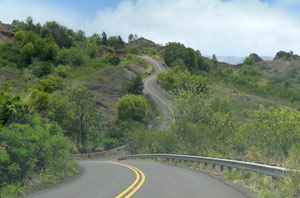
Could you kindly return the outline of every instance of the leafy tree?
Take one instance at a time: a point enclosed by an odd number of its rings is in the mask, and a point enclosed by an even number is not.
[[[50,74],[54,71],[54,65],[50,62],[40,62],[34,67],[33,72],[33,73],[36,77],[41,78]]]
[[[213,54],[212,60],[212,64],[213,68],[217,68],[218,64],[218,61],[215,54]]]
[[[300,120],[300,115],[298,111],[294,109],[288,107],[272,108],[267,109],[261,106],[259,110],[253,111],[248,111],[248,117],[244,125],[240,129],[235,138],[235,142],[237,146],[239,152],[245,155],[252,150],[256,150],[260,152],[263,156],[269,159],[272,158],[278,161],[284,156],[287,156],[289,151],[294,145],[298,145],[300,140],[300,129],[298,124],[297,124]]]
[[[68,65],[73,66],[80,66],[83,64],[84,64],[84,52],[82,48],[78,47],[73,47],[69,49],[63,49],[58,52],[56,59],[56,64]]]
[[[165,73],[160,73],[158,76],[159,84],[163,86],[166,89],[171,91],[176,94],[176,93],[182,89],[198,94],[205,94],[208,92],[207,81],[206,79],[201,76],[193,75],[192,75],[187,71],[182,71],[177,68],[179,67],[175,67],[174,69],[169,71]]]
[[[0,182],[1,186],[7,183],[14,183],[30,177],[32,173],[37,173],[43,170],[56,169],[54,170],[58,173],[63,170],[65,171],[69,168],[75,168],[70,166],[71,157],[68,151],[69,148],[68,139],[62,136],[61,131],[62,131],[57,125],[51,124],[43,124],[46,122],[36,115],[29,116],[28,121],[24,124],[15,123],[1,129],[0,130],[0,142],[2,146],[0,149]],[[55,128],[55,134],[51,134],[51,128]]]
[[[95,33],[90,37],[89,38],[90,42],[95,43],[97,45],[101,45],[101,41],[102,43],[100,35],[96,33]]]
[[[245,65],[254,66],[256,65],[255,59],[253,54],[251,54],[251,55],[245,58],[244,63]]]
[[[85,32],[82,30],[78,30],[74,35],[74,39],[75,41],[79,41],[82,42],[86,40]]]
[[[55,69],[55,75],[59,76],[63,78],[66,78],[69,74],[71,70],[71,67],[62,65],[58,65]]]
[[[101,34],[102,38],[102,45],[108,45],[108,40],[107,36],[105,32],[102,32],[102,36]]]
[[[96,124],[100,124],[99,120],[101,119],[101,116],[99,111],[95,110],[96,102],[94,98],[93,99],[86,87],[85,87],[81,85],[77,87],[72,87],[68,89],[67,94],[74,110],[74,114],[75,120],[74,124],[77,124],[77,128],[76,132],[78,133],[77,138],[77,142],[82,144],[84,152],[86,149],[87,144],[86,146],[88,136],[92,131],[92,127]]]
[[[72,137],[76,137],[78,134],[75,133],[74,126],[76,126],[74,118],[74,112],[72,104],[67,96],[62,95],[60,92],[56,92],[52,94],[51,93],[49,100],[47,116],[51,121],[54,121],[58,123],[62,128],[65,132],[64,134],[67,136]]]
[[[134,35],[133,34],[129,34],[128,39],[128,43],[131,43],[134,39]]]
[[[114,54],[115,55],[110,56],[108,61],[109,61],[110,64],[116,66],[117,64],[118,66],[120,62],[120,58]]]
[[[130,120],[142,122],[147,118],[148,112],[148,107],[146,99],[142,96],[138,95],[125,95],[127,96],[123,96],[119,101],[117,105],[117,109],[118,119],[121,120]]]
[[[44,38],[42,38],[35,33],[31,31],[18,31],[15,35],[15,39],[12,43],[3,45],[3,48],[9,50],[9,51],[0,56],[5,59],[14,62],[20,67],[20,65],[23,66],[27,66],[32,63],[32,59],[44,61],[48,61],[48,60],[52,61],[55,57],[58,50],[58,47],[51,36],[48,36]],[[15,53],[14,57],[13,58],[11,53]]]
[[[25,45],[24,46],[21,51],[21,52],[23,56],[24,61],[26,64],[30,64],[35,53],[34,46],[30,41],[29,43],[28,43]]]
[[[165,50],[163,54],[163,57],[167,65],[172,66],[173,66],[174,62],[178,61],[178,59],[182,59],[184,53],[185,55],[185,46],[182,44],[173,42],[167,44]]]
[[[98,54],[98,48],[96,44],[90,43],[86,45],[86,52],[88,56],[92,59],[96,57]]]
[[[125,89],[126,93],[137,95],[143,95],[144,84],[143,83],[141,75],[140,76],[139,74],[135,76],[129,83],[125,84]]]
[[[61,47],[69,48],[74,45],[74,35],[75,33],[71,30],[68,29],[64,26],[59,25],[57,22],[53,21],[49,22],[46,22],[44,26],[42,28],[42,35],[44,36],[48,34],[52,35],[56,43]]]
[[[117,36],[111,36],[113,37],[109,37],[108,41],[108,45],[112,47],[113,47],[113,48],[118,50],[119,49],[123,49],[124,47],[124,42],[120,36],[116,37]]]
[[[6,92],[8,88],[7,87],[0,90],[0,126],[1,124],[3,125],[11,123],[17,115],[20,110],[21,112],[21,108],[19,98],[8,95]]]
[[[186,47],[185,52],[183,56],[183,59],[186,66],[191,70],[194,68],[196,68],[197,64],[197,55],[195,51],[191,48],[187,48]]]
[[[141,53],[140,52],[139,48],[135,47],[130,48],[128,49],[129,53],[137,55]]]

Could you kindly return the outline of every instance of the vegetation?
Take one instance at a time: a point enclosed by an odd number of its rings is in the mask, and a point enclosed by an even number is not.
[[[292,106],[298,106],[296,102],[298,93],[294,79],[298,75],[297,71],[300,66],[290,65],[283,74],[290,73],[285,79],[290,83],[281,81],[273,82],[269,70],[265,62],[257,63],[253,54],[246,58],[243,65],[239,67],[224,67],[219,64],[215,56],[210,60],[203,57],[198,53],[179,43],[168,43],[163,54],[166,62],[172,69],[166,73],[158,75],[159,84],[174,95],[173,105],[176,109],[175,122],[168,131],[162,133],[139,131],[134,152],[143,153],[171,153],[188,154],[233,159],[270,164],[292,168],[299,167],[299,151],[300,133],[298,125],[300,112]],[[224,87],[229,87],[236,90],[242,90],[260,96],[284,99],[290,107],[277,105],[268,107],[260,106],[256,108],[246,108],[230,98],[213,92],[214,85],[223,83]],[[262,197],[299,197],[299,175],[291,174],[290,178],[273,182],[273,187],[263,182],[256,185]]]
[[[147,113],[148,109],[147,101],[143,96],[135,95],[126,95],[120,99],[118,105],[117,104],[118,119],[121,120],[129,120],[138,121],[142,122],[143,121],[147,118],[148,112]]]
[[[74,175],[79,171],[79,167],[74,160],[71,153],[100,151],[104,149],[111,149],[127,143],[129,131],[136,125],[142,128],[146,127],[150,117],[149,108],[150,100],[142,94],[143,86],[141,75],[136,71],[128,82],[123,94],[136,94],[123,96],[118,105],[118,116],[110,120],[105,119],[98,105],[103,105],[87,85],[91,77],[95,76],[101,70],[105,68],[119,66],[126,68],[128,63],[144,64],[134,53],[127,56],[126,44],[120,36],[107,36],[105,32],[87,37],[84,32],[80,30],[76,32],[60,25],[56,22],[47,22],[43,25],[39,24],[34,24],[32,18],[28,17],[26,21],[14,20],[9,27],[16,32],[13,42],[0,43],[0,188],[0,197],[15,197],[20,194],[24,194],[30,188],[52,184],[67,176]]]
[[[300,114],[298,110],[300,101],[299,78],[300,67],[294,60],[282,71],[272,68],[265,62],[257,62],[253,54],[247,57],[242,65],[232,67],[218,62],[215,54],[211,59],[203,57],[200,52],[179,43],[169,43],[164,47],[130,33],[127,44],[118,36],[108,36],[105,32],[87,37],[82,30],[75,32],[55,22],[48,22],[43,25],[34,23],[30,17],[25,22],[14,20],[10,26],[16,33],[13,41],[0,44],[0,196],[5,197],[14,196],[23,192],[27,185],[46,176],[49,180],[40,182],[42,185],[52,183],[62,178],[76,173],[78,168],[70,153],[91,152],[108,149],[127,144],[131,153],[175,153],[227,158],[299,168],[300,144]],[[175,121],[167,131],[159,131],[149,129],[155,108],[149,96],[143,94],[143,83],[142,78],[150,74],[153,69],[138,58],[139,53],[154,56],[161,56],[171,68],[168,72],[158,75],[158,84],[173,95],[172,105],[176,108]],[[96,75],[108,68],[131,72],[119,95],[115,93],[118,103],[113,107],[116,112],[115,117],[105,118],[103,109],[112,109],[101,102],[101,97],[94,97],[98,92],[97,87],[90,84],[93,80],[113,85],[119,79],[108,79],[110,69],[102,76]],[[260,193],[262,197],[299,197],[299,174],[295,174]],[[231,98],[217,93],[216,86],[236,92],[241,91],[275,101],[273,105],[265,106],[257,104],[250,108],[247,101],[242,104]],[[241,178],[233,173],[226,175],[230,178]],[[133,63],[137,63],[140,67],[136,67]]]

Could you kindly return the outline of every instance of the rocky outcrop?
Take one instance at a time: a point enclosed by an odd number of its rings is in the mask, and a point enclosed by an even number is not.
[[[263,60],[261,57],[254,53],[250,54],[250,56],[253,56],[256,63],[257,62],[262,62]]]
[[[1,23],[0,24],[0,41],[5,42],[11,40],[12,40],[15,34],[15,33],[10,30],[9,29],[8,25]]]
[[[293,54],[293,52],[289,52],[289,53],[283,51],[279,51],[276,55],[274,59],[275,60],[282,60],[286,61],[299,60],[300,62],[300,56],[296,55]]]

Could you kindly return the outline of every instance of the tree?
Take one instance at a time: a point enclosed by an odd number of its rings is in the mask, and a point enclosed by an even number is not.
[[[91,59],[95,58],[97,56],[98,52],[98,48],[96,44],[94,43],[88,43],[86,46],[86,52]]]
[[[85,152],[86,148],[87,138],[91,131],[90,129],[94,123],[95,119],[100,119],[100,117],[98,113],[100,112],[95,109],[96,103],[95,99],[91,96],[87,88],[82,85],[80,85],[76,87],[70,87],[67,92],[67,96],[68,96],[71,103],[71,105],[74,111],[75,120],[74,124],[78,126],[77,128],[76,126],[76,132],[78,133],[77,138],[77,143],[81,143]]]
[[[174,66],[178,60],[181,59],[183,60],[184,59],[185,49],[186,49],[184,45],[180,43],[172,42],[170,43],[168,43],[163,54],[164,59],[167,65],[172,66]]]
[[[143,83],[141,75],[138,74],[138,75],[133,78],[131,82],[125,85],[126,89],[125,87],[127,93],[137,95],[143,95],[144,84]]]
[[[120,58],[114,54],[115,55],[110,56],[109,59],[109,63],[115,66],[119,64],[120,62]]]
[[[218,64],[218,62],[215,54],[213,54],[212,60],[212,64],[213,68],[217,68]]]
[[[92,43],[96,43],[97,45],[101,45],[101,38],[99,34],[95,33],[89,38]]]
[[[42,27],[42,36],[44,36],[48,34],[52,35],[56,43],[61,47],[69,48],[74,45],[74,37],[75,33],[71,30],[67,28],[64,26],[59,25],[57,22],[53,21],[49,22],[45,22],[47,23]]]
[[[78,30],[75,34],[74,36],[76,41],[83,41],[81,42],[85,41],[86,38],[85,33],[83,30]]]
[[[183,58],[185,64],[190,70],[190,71],[194,68],[196,68],[197,64],[197,55],[195,51],[191,48],[186,48],[185,51]]]
[[[245,65],[254,66],[256,65],[255,58],[253,54],[251,54],[251,55],[246,57],[244,61],[244,63]]]
[[[133,34],[129,34],[128,39],[128,43],[131,43],[134,39],[134,35]]]
[[[148,107],[146,99],[142,96],[138,95],[125,95],[127,96],[123,96],[119,101],[117,105],[117,109],[118,119],[121,120],[131,120],[140,122],[144,121],[147,117],[148,113]]]
[[[102,45],[108,45],[108,41],[107,36],[105,32],[102,32]]]
[[[20,108],[20,103],[19,98],[11,96],[5,93],[7,89],[7,87],[4,87],[6,88],[0,90],[0,125],[3,124],[3,125],[11,123],[11,122],[21,109]]]
[[[111,36],[113,37],[109,37],[108,41],[108,45],[114,48],[114,49],[118,49],[116,50],[124,48],[124,42],[120,36],[116,37],[117,36]]]

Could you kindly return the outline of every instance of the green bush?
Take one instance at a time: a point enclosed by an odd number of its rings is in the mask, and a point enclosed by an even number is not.
[[[135,95],[126,95],[120,99],[117,105],[117,109],[118,119],[121,120],[130,120],[142,122],[146,120],[144,119],[147,119],[148,113],[148,106],[147,101],[143,96]]]
[[[13,122],[17,115],[21,110],[19,98],[17,97],[10,96],[9,94],[5,93],[5,90],[7,89],[1,89],[0,92],[0,124],[4,124],[3,125]]]
[[[116,66],[117,64],[118,66],[120,62],[120,58],[118,56],[114,55],[113,55],[111,56],[110,56],[108,60],[110,64]]]
[[[64,167],[64,162],[70,158],[68,151],[68,140],[62,135],[62,131],[59,127],[55,135],[50,136],[49,125],[46,125],[44,120],[43,120],[36,115],[30,117],[30,123],[24,124],[19,124],[15,123],[1,129],[0,134],[1,143],[0,156],[1,165],[0,168],[0,182],[2,185],[8,183],[8,184],[16,182],[30,176],[31,173],[35,172],[39,172],[44,169],[50,168],[63,169]]]
[[[144,84],[142,78],[140,74],[137,75],[129,82],[124,83],[122,88],[123,90],[123,92],[130,94],[139,95],[143,95]]]

